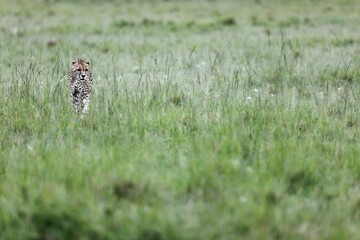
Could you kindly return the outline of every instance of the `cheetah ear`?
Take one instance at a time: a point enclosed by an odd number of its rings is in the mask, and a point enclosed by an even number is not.
[[[89,65],[90,65],[90,64],[87,60],[85,63]]]
[[[74,59],[72,62],[72,64],[73,66],[76,62]]]

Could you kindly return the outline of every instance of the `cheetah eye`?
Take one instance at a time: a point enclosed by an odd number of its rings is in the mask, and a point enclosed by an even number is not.
[[[90,70],[89,69],[85,69],[86,72]]]
[[[82,69],[78,69],[76,70],[80,72],[81,70]]]

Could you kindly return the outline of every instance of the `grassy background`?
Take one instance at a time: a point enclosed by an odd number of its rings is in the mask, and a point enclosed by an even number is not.
[[[359,108],[360,86],[360,2],[353,0],[305,1],[249,1],[102,1],[0,0],[0,239],[360,239],[360,115]],[[72,117],[68,88],[67,73],[71,60],[80,55],[91,61],[94,77],[93,94],[88,117],[83,121]]]

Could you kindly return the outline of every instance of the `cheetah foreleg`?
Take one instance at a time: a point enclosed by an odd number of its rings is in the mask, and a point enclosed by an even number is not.
[[[82,117],[83,117],[88,114],[89,109],[90,97],[91,96],[89,96],[85,97],[82,101],[83,110],[82,111]]]
[[[79,93],[75,90],[73,91],[72,92],[72,97],[71,97],[73,112],[76,114],[78,114],[79,111],[80,99]]]

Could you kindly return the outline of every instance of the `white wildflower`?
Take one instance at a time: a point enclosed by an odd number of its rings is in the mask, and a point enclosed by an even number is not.
[[[247,198],[245,196],[241,196],[239,199],[240,202],[243,203],[247,202]]]

